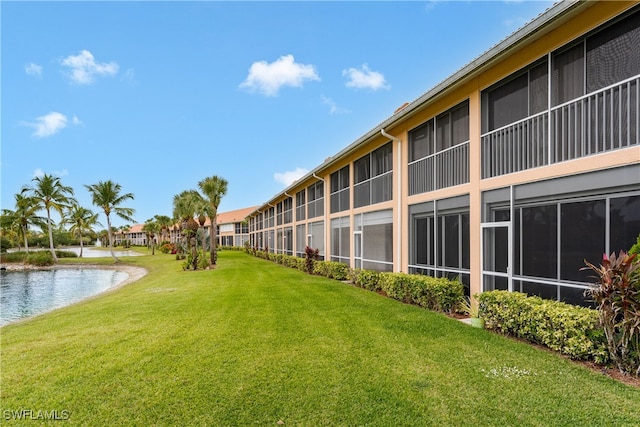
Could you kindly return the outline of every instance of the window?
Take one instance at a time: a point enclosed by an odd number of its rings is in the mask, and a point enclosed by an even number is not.
[[[275,212],[275,208],[271,207],[266,211],[265,216],[265,228],[271,228],[275,226],[274,216]]]
[[[362,269],[378,271],[393,271],[393,215],[391,210],[385,210],[355,215],[355,232],[361,233],[361,254],[356,253],[355,256],[361,255],[362,260]]]
[[[297,221],[304,220],[306,216],[305,191],[303,190],[296,194],[296,219]]]
[[[423,158],[433,154],[434,152],[434,119],[431,119],[409,132],[409,163]]]
[[[388,143],[354,162],[354,207],[360,207],[391,200],[392,196],[392,143]]]
[[[469,142],[469,108],[468,99],[461,103],[412,130],[408,132],[409,146],[409,195],[413,195],[469,182],[468,144],[460,145]]]
[[[330,211],[333,213],[348,210],[350,206],[349,175],[349,164],[341,169],[331,174],[330,179],[331,188],[330,203]]]
[[[349,217],[343,217],[341,218],[336,218],[331,220],[331,261],[341,262],[349,265],[350,261],[350,221]]]
[[[314,249],[318,249],[320,255],[320,259],[324,259],[324,225],[324,221],[320,221],[308,224],[307,245]]]
[[[297,224],[296,227],[296,238],[295,236],[296,243],[295,248],[296,246],[296,256],[301,257],[305,257],[305,251],[307,244],[306,224]]]
[[[307,216],[309,219],[324,215],[324,184],[321,180],[307,187]]]
[[[488,132],[502,127],[543,111],[548,108],[548,64],[546,58],[522,70],[516,74],[498,83],[482,93],[483,132]]]
[[[410,222],[409,227],[409,274],[423,274],[435,277],[459,278],[465,286],[465,293],[469,296],[470,274],[470,233],[469,199],[467,195],[417,204],[409,207]]]
[[[593,282],[592,273],[583,269],[585,260],[597,265],[601,262],[602,254],[629,250],[640,233],[640,194],[586,197],[581,199],[571,199],[516,206],[515,210],[514,239],[514,290],[537,295],[545,298],[558,299],[576,304],[586,304],[582,294],[589,284]]]
[[[284,203],[280,202],[276,204],[276,210],[277,220],[276,224],[278,225],[282,225],[283,223],[283,204]]]
[[[293,217],[292,206],[293,201],[291,197],[289,197],[282,202],[283,206],[283,223],[286,224],[290,223],[293,221]]]

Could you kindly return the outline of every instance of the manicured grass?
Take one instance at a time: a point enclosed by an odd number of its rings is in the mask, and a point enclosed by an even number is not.
[[[217,270],[184,273],[172,254],[126,258],[127,263],[146,267],[150,273],[139,281],[95,299],[2,328],[2,414],[6,410],[69,411],[71,425],[274,425],[281,420],[287,425],[465,426],[640,425],[640,391],[585,369],[551,353],[468,326],[440,314],[413,307],[343,283],[309,275],[237,252],[221,251]]]

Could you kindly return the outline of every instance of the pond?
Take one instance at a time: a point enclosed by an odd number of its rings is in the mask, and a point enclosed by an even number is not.
[[[107,269],[83,268],[76,268],[72,269],[37,270],[27,271],[0,271],[0,326],[24,318],[37,315],[56,308],[66,306],[114,287],[128,279],[129,274],[123,271]]]
[[[82,258],[90,258],[111,257],[111,254],[109,250],[104,248],[98,249],[94,247],[84,247],[82,253]],[[114,250],[115,257],[140,256],[141,254],[134,251],[128,250]],[[65,247],[67,248],[62,248],[62,250],[74,252],[79,255],[80,251],[80,247]]]

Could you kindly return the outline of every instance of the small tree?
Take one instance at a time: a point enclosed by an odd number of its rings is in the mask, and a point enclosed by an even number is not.
[[[148,245],[152,248],[152,255],[155,255],[155,238],[160,228],[156,221],[152,218],[147,220],[143,226],[142,230],[146,233]]]
[[[319,251],[318,249],[314,249],[308,246],[306,246],[305,251],[305,266],[307,273],[312,274],[313,274],[315,261],[317,260],[319,255]]]
[[[101,181],[96,184],[89,185],[85,185],[92,197],[92,203],[102,209],[106,217],[110,251],[115,262],[119,262],[113,251],[113,241],[112,228],[110,218],[111,213],[114,213],[121,218],[128,221],[133,221],[132,217],[135,211],[134,209],[119,206],[124,202],[134,198],[133,193],[120,194],[121,189],[120,185],[109,180],[110,181]]]
[[[79,237],[80,245],[80,252],[79,257],[82,257],[83,253],[83,235],[88,234],[93,232],[93,227],[96,225],[101,225],[98,221],[98,214],[93,212],[89,209],[82,207],[77,203],[73,203],[68,209],[68,214],[63,223],[71,225],[69,231],[72,235]]]
[[[599,311],[600,322],[604,329],[610,355],[620,371],[638,376],[640,372],[640,264],[637,260],[637,254],[630,255],[621,250],[617,257],[614,252],[608,257],[605,253],[600,267],[585,261],[586,269],[592,269],[597,275],[597,283],[586,293],[593,298]]]

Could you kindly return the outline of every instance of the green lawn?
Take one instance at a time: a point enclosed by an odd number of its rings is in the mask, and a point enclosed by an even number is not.
[[[339,282],[312,276],[240,253],[221,251],[218,268],[213,271],[184,272],[172,255],[161,255],[126,258],[127,263],[147,267],[149,274],[137,282],[94,299],[1,329],[2,424],[12,411],[69,411],[68,425],[223,425],[247,425],[336,426],[374,425],[381,426],[528,426],[593,426],[640,425],[640,390],[611,380],[552,354],[483,330],[474,329],[446,316],[403,304]]]

